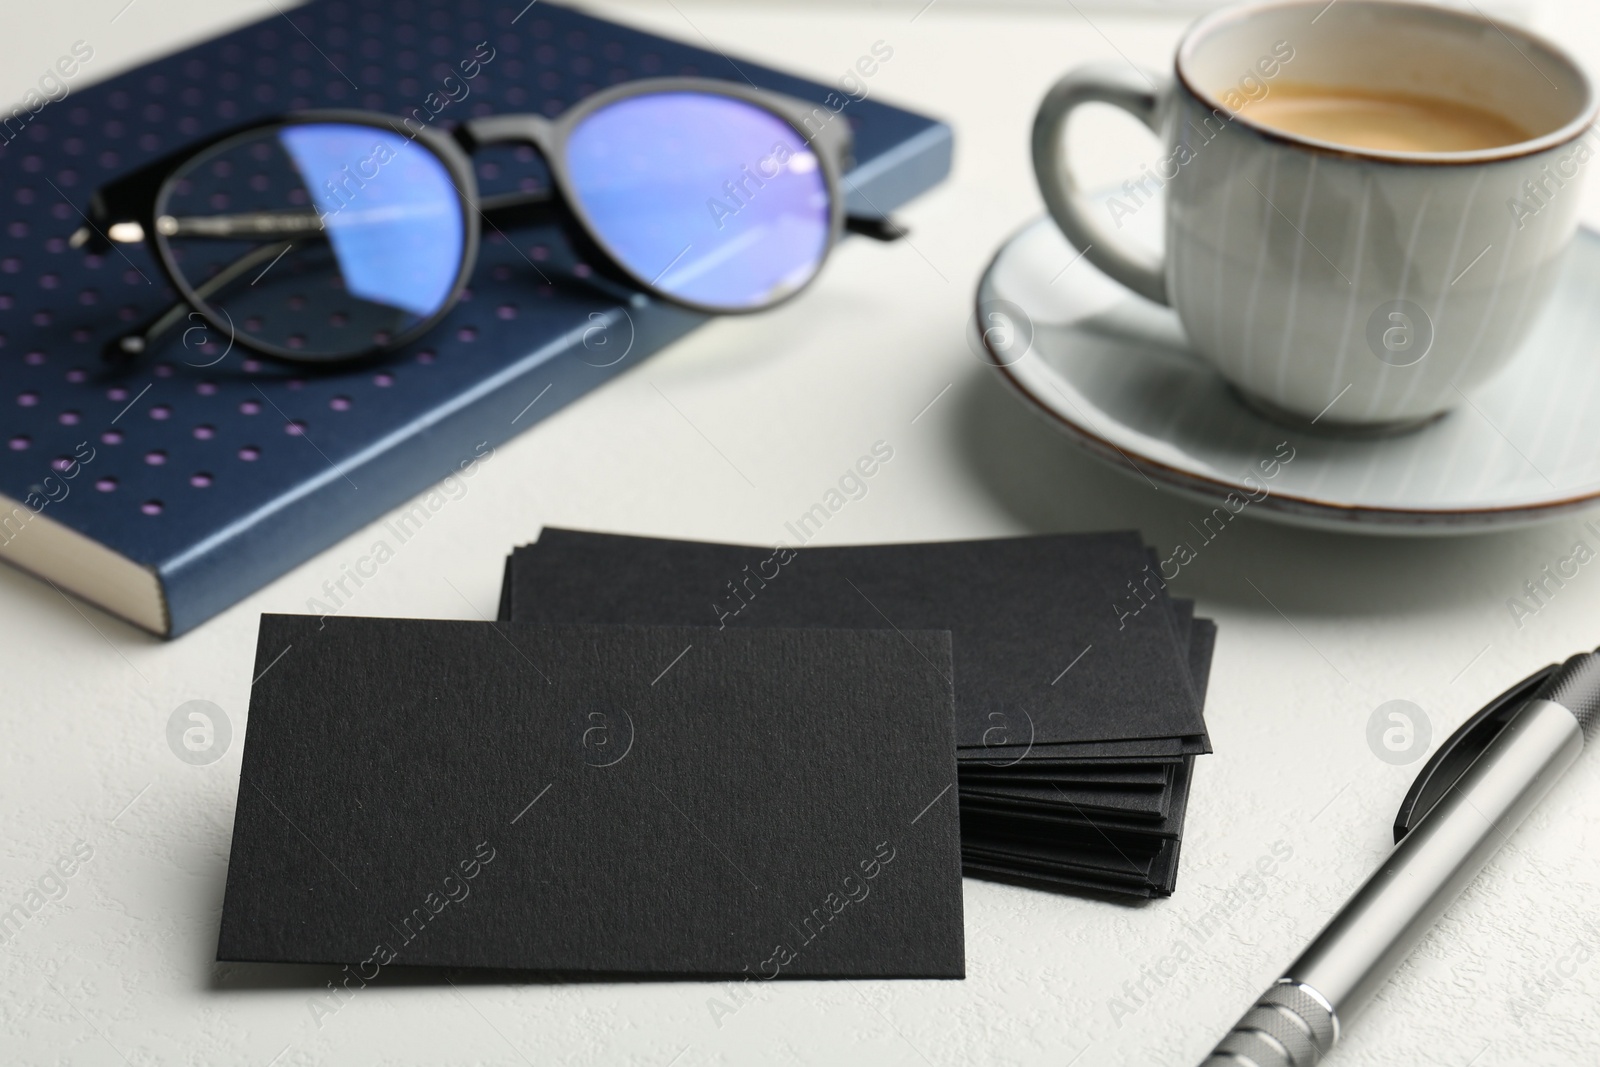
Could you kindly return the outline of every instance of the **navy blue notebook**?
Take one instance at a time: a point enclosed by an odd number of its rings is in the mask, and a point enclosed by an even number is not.
[[[626,302],[586,282],[555,230],[521,230],[486,240],[467,297],[438,328],[381,366],[313,375],[233,350],[216,362],[227,339],[181,331],[126,371],[109,371],[98,358],[101,346],[173,300],[154,261],[139,245],[92,257],[67,245],[96,186],[209,133],[284,110],[349,106],[400,114],[444,104],[433,121],[441,127],[481,114],[536,111],[552,116],[601,87],[640,76],[689,75],[743,80],[836,109],[854,130],[856,164],[844,182],[852,214],[875,215],[903,204],[948,174],[952,134],[942,123],[867,98],[550,5],[489,4],[476,0],[320,0],[101,83],[78,88],[30,113],[0,153],[0,556],[163,637],[180,634],[701,324],[704,317],[641,298]],[[542,180],[543,167],[529,149],[475,156],[482,193],[508,192]],[[460,63],[477,59],[480,70],[461,94]],[[95,76],[90,48],[75,77]]]

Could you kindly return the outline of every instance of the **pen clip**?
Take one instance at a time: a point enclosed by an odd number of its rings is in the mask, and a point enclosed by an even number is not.
[[[1405,834],[1426,816],[1466,771],[1517,711],[1559,666],[1552,663],[1521,681],[1492,700],[1446,739],[1418,774],[1401,805],[1394,824],[1394,838],[1397,845]]]

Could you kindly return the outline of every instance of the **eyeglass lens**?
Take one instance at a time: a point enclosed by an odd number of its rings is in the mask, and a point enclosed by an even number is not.
[[[467,233],[461,198],[443,160],[407,136],[378,127],[343,123],[318,123],[266,128],[223,143],[191,160],[170,179],[158,201],[156,228],[181,276],[241,336],[304,358],[341,358],[380,347],[436,314],[449,301],[465,250]]]
[[[566,141],[566,162],[572,193],[603,243],[634,275],[679,298],[717,309],[746,310],[772,303],[810,281],[826,255],[830,234],[830,196],[820,161],[797,130],[773,113],[736,98],[696,92],[667,92],[620,99],[582,118]]]

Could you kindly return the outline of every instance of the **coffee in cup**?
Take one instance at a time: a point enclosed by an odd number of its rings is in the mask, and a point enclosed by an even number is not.
[[[1468,103],[1436,96],[1393,92],[1381,93],[1357,87],[1289,82],[1273,86],[1268,94],[1250,106],[1250,118],[1261,125],[1283,133],[1360,148],[1413,153],[1451,153],[1495,149],[1527,141],[1533,131],[1502,114]]]
[[[1175,307],[1192,347],[1257,407],[1284,420],[1369,431],[1406,429],[1444,413],[1513,358],[1543,304],[1577,222],[1580,177],[1591,155],[1596,93],[1581,67],[1553,43],[1470,12],[1400,0],[1268,0],[1223,10],[1201,18],[1182,39],[1170,80],[1119,65],[1093,65],[1068,73],[1044,98],[1033,129],[1033,158],[1041,192],[1055,220],[1085,259],[1138,294]],[[1095,198],[1080,190],[1062,156],[1066,119],[1076,106],[1108,102],[1135,115],[1163,139],[1165,155],[1115,196]],[[1157,255],[1118,234],[1132,197],[1142,205],[1159,191],[1165,197],[1165,252]]]

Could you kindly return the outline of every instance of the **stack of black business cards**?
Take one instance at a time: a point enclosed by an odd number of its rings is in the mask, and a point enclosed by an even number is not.
[[[767,549],[549,530],[509,559],[499,622],[263,616],[218,947],[219,960],[347,964],[341,986],[351,994],[391,966],[477,967],[598,976],[733,978],[958,977],[964,973],[960,874],[1053,889],[1144,897],[1172,892],[1194,756],[1209,750],[1201,711],[1216,628],[1165,592],[1148,550],[1134,533],[1065,535],[933,544]]]
[[[960,977],[964,974],[959,814],[951,792],[955,771],[949,634],[923,631],[530,626],[512,623],[265,615],[261,623],[218,948],[219,960],[346,964],[323,1010],[332,1011],[392,965],[510,969],[562,975],[725,978]]]
[[[925,673],[954,687],[963,867],[971,875],[1042,887],[1137,896],[1171,894],[1195,755],[1209,751],[1202,709],[1216,627],[1194,616],[1192,603],[1169,598],[1147,548],[1135,533],[1057,535],[984,541],[826,548],[756,548],[546,529],[537,543],[516,549],[508,561],[500,608],[501,619],[546,625],[581,623],[709,627],[716,631],[755,628],[887,629],[901,632],[910,648],[910,631],[949,630],[953,670],[931,657],[919,657]]]

